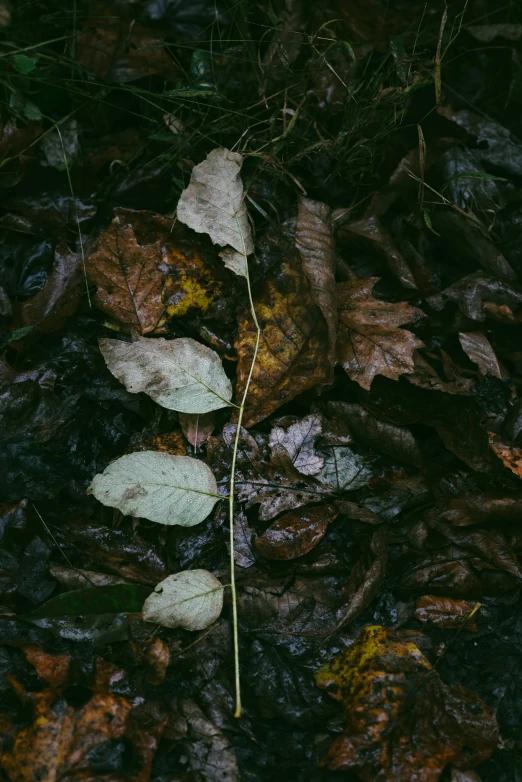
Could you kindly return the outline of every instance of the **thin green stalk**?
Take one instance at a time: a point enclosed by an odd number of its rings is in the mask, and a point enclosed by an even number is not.
[[[230,562],[233,624],[234,665],[236,704],[234,717],[239,718],[242,712],[240,677],[239,650],[237,602],[235,579],[234,536],[234,496],[235,474],[239,440],[244,410],[253,371],[257,357],[261,333],[254,307],[247,263],[245,255],[246,277],[251,313],[256,330],[256,339],[253,358],[239,409],[236,432],[233,450],[230,479],[229,506]]]

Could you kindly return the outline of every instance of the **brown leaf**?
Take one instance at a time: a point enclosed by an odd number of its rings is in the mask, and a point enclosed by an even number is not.
[[[99,77],[120,84],[129,82],[156,74],[162,75],[166,80],[175,80],[180,73],[168,55],[160,38],[133,19],[126,19],[123,16],[117,20],[105,18],[102,25],[87,27],[77,35],[75,50],[77,60],[84,68]]]
[[[326,204],[300,196],[296,229],[296,244],[301,256],[304,273],[310,284],[312,299],[320,309],[328,325],[329,345],[328,354],[332,369],[335,363],[337,330],[337,299],[335,277],[336,259],[331,210]]]
[[[483,272],[477,272],[463,278],[447,288],[439,294],[430,297],[426,300],[436,311],[441,311],[448,301],[455,303],[464,315],[471,320],[478,321],[484,321],[488,313],[487,302],[500,308],[507,307],[512,316],[512,310],[518,310],[522,305],[522,294],[506,282],[490,277]]]
[[[445,597],[430,595],[424,595],[416,600],[415,618],[422,622],[430,622],[444,629],[457,629],[462,628],[469,632],[476,632],[478,628],[476,622],[466,620],[469,616],[477,604],[472,602]]]
[[[409,780],[420,782],[436,782],[447,764],[473,766],[486,761],[497,744],[498,732],[494,713],[478,697],[463,687],[445,685],[415,644],[416,634],[410,631],[394,632],[379,626],[365,628],[355,643],[316,673],[316,683],[344,706],[347,723],[344,733],[335,739],[321,765],[336,771],[354,771],[363,782]]]
[[[42,132],[42,125],[38,122],[27,123],[24,127],[17,127],[16,121],[11,117],[4,122],[0,119],[0,155],[2,159],[18,155],[24,152],[29,146]]]
[[[375,299],[372,294],[372,289],[378,278],[372,278],[365,280],[356,280],[338,284],[339,318],[338,362],[343,366],[350,378],[369,391],[374,376],[379,374],[395,380],[405,373],[414,372],[413,354],[415,349],[423,346],[422,342],[410,332],[399,327],[424,315],[421,311],[405,303],[389,303]]]
[[[215,411],[203,414],[194,414],[178,413],[179,422],[184,435],[190,444],[197,448],[201,446],[207,440],[214,430],[216,423],[216,416]]]
[[[522,478],[522,449],[503,439],[498,434],[488,432],[489,441],[489,445],[491,449],[502,462],[504,466],[520,478]]]
[[[406,261],[395,246],[393,238],[386,230],[377,216],[373,213],[365,215],[361,220],[352,222],[340,229],[346,238],[361,238],[367,242],[371,242],[376,249],[383,257],[389,268],[393,272],[404,287],[410,289],[416,289],[417,285],[414,277]]]
[[[77,309],[82,291],[80,285],[84,282],[82,260],[80,254],[74,253],[70,250],[66,243],[62,242],[56,249],[53,267],[43,287],[33,296],[22,304],[20,309],[21,327],[38,326],[41,332],[46,333],[57,330],[63,326],[67,317],[73,314]]]
[[[298,395],[320,383],[330,383],[332,378],[328,360],[328,337],[326,324],[319,310],[313,302],[309,284],[303,274],[298,253],[294,250],[282,265],[277,275],[266,280],[263,289],[254,303],[262,333],[246,404],[244,423],[246,427],[252,426]],[[236,399],[241,400],[252,362],[256,338],[256,334],[250,314],[246,312],[240,319],[236,348],[239,357],[237,373]]]
[[[336,518],[338,514],[332,505],[327,505],[291,512],[284,515],[276,520],[256,541],[256,546],[259,553],[266,558],[276,560],[290,560],[304,555],[314,548],[325,535],[330,522]]]
[[[373,561],[366,569],[364,555],[353,568],[348,585],[343,592],[343,605],[337,613],[338,629],[354,619],[365,610],[376,596],[385,578],[388,556],[387,552],[388,530],[386,526],[380,526],[372,535],[370,546]]]
[[[162,684],[165,678],[170,659],[170,653],[168,645],[159,638],[157,638],[153,641],[148,643],[145,648],[143,654],[143,660],[147,669],[147,680],[150,684],[157,685]]]
[[[518,495],[512,496],[491,496],[483,494],[471,494],[459,497],[450,501],[447,511],[443,512],[442,516],[456,526],[460,527],[482,523],[509,522],[522,522],[522,496]]]
[[[483,375],[490,374],[501,379],[501,373],[497,358],[493,349],[489,341],[485,335],[480,332],[460,332],[459,338],[462,348],[472,362],[476,364]]]

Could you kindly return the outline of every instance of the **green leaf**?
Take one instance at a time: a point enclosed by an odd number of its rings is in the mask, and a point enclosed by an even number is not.
[[[17,112],[21,113],[25,118],[31,121],[38,121],[42,119],[42,114],[38,106],[24,96],[18,93],[12,92],[10,95],[10,108]]]
[[[30,57],[23,54],[15,54],[12,59],[13,68],[19,73],[23,75],[27,75],[35,69],[37,64],[37,58]]]
[[[123,514],[145,518],[158,523],[169,525],[193,526],[201,522],[208,516],[219,499],[215,478],[207,465],[191,457],[177,456],[162,452],[144,451],[125,455],[111,463],[103,473],[96,475],[88,490],[103,504],[118,508]]]
[[[180,627],[188,631],[202,630],[209,626],[220,616],[223,605],[223,585],[211,572],[201,569],[185,571],[169,576],[157,585],[154,592],[146,599],[143,608],[143,618],[147,621],[157,623],[167,627],[175,628]]]
[[[132,393],[144,392],[163,407],[185,413],[205,413],[228,406],[232,395],[231,383],[225,373],[219,356],[212,350],[190,338],[182,338],[171,340],[139,337],[131,343],[109,339],[100,339],[100,349],[110,371]]]
[[[150,588],[141,585],[131,584],[117,584],[103,587],[88,587],[63,593],[51,599],[30,614],[30,618],[44,618],[73,615],[120,613],[141,613],[143,601],[150,593]]]

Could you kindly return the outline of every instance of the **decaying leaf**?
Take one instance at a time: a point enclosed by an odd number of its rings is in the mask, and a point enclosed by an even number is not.
[[[251,231],[243,195],[243,186],[240,175],[243,158],[239,153],[235,153],[223,148],[216,148],[208,154],[206,160],[193,168],[189,185],[183,192],[178,203],[177,210],[178,219],[199,233],[208,233],[213,243],[227,248],[222,254],[225,265],[238,275],[247,277],[247,257],[254,249]]]
[[[191,768],[196,774],[200,774],[203,779],[211,780],[213,777],[221,782],[239,782],[240,776],[236,756],[225,734],[221,729],[208,719],[194,701],[186,699],[180,703],[180,713],[185,718],[187,726],[187,739],[185,745]]]
[[[335,277],[336,258],[331,209],[326,204],[300,196],[296,229],[296,244],[301,256],[304,273],[310,284],[312,298],[323,314],[328,327],[329,341],[329,358],[333,369],[336,355],[337,323],[337,301]]]
[[[206,413],[227,406],[232,395],[231,385],[223,369],[220,358],[214,351],[190,338],[168,340],[161,338],[151,339],[140,337],[129,343],[118,340],[100,339],[100,349],[111,372],[133,393],[145,392],[160,405],[185,413]]]
[[[324,456],[324,465],[316,476],[319,481],[331,490],[338,493],[356,490],[368,484],[372,475],[372,469],[367,459],[348,446],[336,446],[322,449],[320,453]]]
[[[261,330],[261,339],[256,363],[254,367],[246,405],[244,424],[248,427],[262,420],[291,399],[320,383],[330,383],[331,371],[328,361],[328,334],[326,324],[320,311],[313,302],[309,284],[303,274],[300,259],[295,248],[283,263],[276,276],[266,280],[259,296],[255,299],[254,303]],[[249,312],[245,312],[240,319],[236,347],[239,356],[236,392],[236,398],[241,399],[250,370],[256,338],[256,331]]]
[[[146,621],[154,622],[163,626],[174,628],[179,627],[189,631],[204,630],[219,618],[223,605],[223,587],[219,580],[210,572],[200,569],[183,571],[169,576],[157,585],[154,592],[146,599],[143,608],[143,616]]]
[[[315,442],[322,432],[322,417],[317,414],[310,414],[302,419],[284,418],[271,430],[269,442],[273,455],[275,448],[283,448],[290,458],[295,468],[304,475],[313,475],[319,472],[324,463],[324,458],[315,451]]]
[[[385,578],[388,558],[387,546],[388,542],[388,529],[384,525],[376,529],[371,538],[370,547],[372,562],[367,566],[367,557],[363,555],[355,565],[350,575],[350,579],[346,587],[343,591],[343,606],[337,611],[338,629],[354,619],[365,610],[376,596]]]
[[[490,374],[498,378],[502,377],[497,357],[487,337],[482,332],[460,332],[459,337],[460,343],[464,351],[473,363],[477,364],[481,373],[484,375]]]
[[[214,411],[202,414],[196,413],[179,413],[179,422],[182,429],[183,433],[190,444],[197,448],[203,444],[213,432],[216,424],[216,417]]]
[[[423,346],[422,342],[410,332],[399,327],[424,315],[421,311],[405,303],[389,303],[373,298],[372,289],[378,278],[373,279],[352,281],[338,284],[339,318],[340,328],[338,340],[338,361],[344,368],[349,376],[365,389],[369,390],[374,377],[381,374],[396,381],[402,374],[414,372],[413,354],[415,349]]]
[[[489,445],[491,449],[502,462],[504,466],[520,478],[522,478],[522,449],[507,441],[498,435],[492,432],[488,433],[489,441]]]
[[[118,508],[123,514],[146,518],[159,523],[169,525],[193,526],[204,520],[209,514],[219,498],[215,479],[211,471],[204,463],[193,458],[152,451],[145,451],[125,455],[110,464],[103,473],[96,475],[88,490],[103,504]]]
[[[478,604],[468,601],[431,595],[424,595],[416,600],[415,618],[422,622],[431,622],[436,625],[445,629],[463,629],[469,632],[476,632],[478,628],[476,622],[468,619],[475,608]]]
[[[316,683],[344,705],[347,723],[344,733],[334,740],[321,764],[332,770],[354,771],[366,782],[378,779],[394,782],[399,779],[415,779],[419,782],[436,782],[446,765],[453,764],[470,768],[487,759],[496,745],[498,735],[495,717],[490,708],[464,687],[446,685],[417,647],[415,634],[410,631],[394,632],[379,626],[365,628],[352,646],[316,673]]]
[[[256,541],[256,547],[260,554],[268,559],[281,560],[290,560],[308,553],[325,536],[329,523],[337,517],[338,513],[333,506],[324,505],[307,509],[303,509],[286,514],[277,519]]]
[[[486,319],[488,312],[488,305],[494,305],[510,312],[513,319],[513,311],[517,312],[522,306],[522,294],[507,282],[489,276],[480,271],[464,277],[441,292],[428,298],[429,304],[438,311],[442,310],[448,301],[455,303],[467,318],[476,321],[482,321]]]
[[[113,317],[129,330],[133,329],[143,334],[153,331],[157,326],[165,308],[162,299],[162,293],[167,271],[161,238],[157,238],[150,242],[140,242],[129,219],[128,210],[116,210],[116,215],[108,229],[101,234],[98,240],[97,249],[87,257],[86,267],[89,280],[98,287],[94,302],[100,309]]]

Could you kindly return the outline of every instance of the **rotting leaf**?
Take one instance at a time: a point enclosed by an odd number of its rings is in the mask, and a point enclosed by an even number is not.
[[[507,441],[497,434],[490,432],[488,435],[490,448],[501,461],[503,465],[520,478],[522,478],[522,449]]]
[[[460,332],[459,339],[462,348],[472,362],[476,364],[483,375],[490,374],[501,379],[501,373],[497,357],[487,337],[482,332]]]
[[[415,779],[421,782],[436,782],[445,767],[450,764],[463,765],[468,768],[487,760],[496,745],[498,733],[494,714],[486,704],[464,687],[446,685],[415,644],[417,637],[412,631],[393,632],[379,626],[365,628],[352,646],[316,673],[316,683],[344,705],[347,725],[343,734],[334,740],[321,764],[332,770],[355,771],[363,781],[372,782],[377,778],[391,782],[400,779]]]
[[[192,526],[204,520],[209,514],[219,498],[215,479],[209,468],[203,463],[193,458],[152,451],[145,451],[125,455],[110,464],[103,473],[96,475],[88,490],[103,504],[118,508],[123,514],[146,518],[161,524],[171,525]]]
[[[154,592],[146,599],[143,608],[143,616],[146,621],[153,622],[172,628],[180,627],[185,630],[191,631],[202,630],[214,623],[220,616],[223,605],[223,586],[211,572],[201,569],[183,571],[169,576],[157,585]]]
[[[243,186],[240,174],[243,158],[239,153],[232,152],[224,148],[218,148],[211,151],[203,162],[193,168],[189,185],[183,192],[177,205],[177,216],[180,221],[199,233],[207,233],[214,244],[227,247],[221,254],[226,266],[239,276],[248,277],[246,257],[254,251],[254,246],[243,195]]]
[[[378,278],[338,283],[339,318],[340,328],[338,343],[338,362],[342,365],[349,376],[365,389],[369,390],[374,377],[380,374],[396,381],[402,374],[414,372],[413,352],[416,348],[423,347],[423,343],[409,331],[399,327],[415,320],[423,315],[422,311],[405,303],[389,303],[373,298],[372,290]]]
[[[388,558],[388,529],[384,525],[376,529],[371,538],[370,547],[373,560],[367,568],[365,555],[355,564],[350,575],[350,579],[343,592],[343,606],[337,611],[338,629],[354,619],[365,610],[376,596],[385,578]]]
[[[70,615],[121,613],[140,613],[144,598],[150,593],[148,587],[132,584],[115,584],[117,585],[87,587],[63,593],[46,602],[31,614],[31,618],[41,618]],[[86,578],[83,583],[87,583]]]
[[[304,555],[314,548],[324,536],[328,528],[329,523],[337,517],[338,513],[334,506],[326,505],[290,512],[277,519],[256,541],[256,547],[259,553],[266,558],[276,560],[290,560]]]
[[[296,419],[288,417],[277,421],[270,434],[269,442],[273,455],[275,447],[283,448],[290,458],[295,468],[304,475],[313,475],[318,473],[324,464],[324,458],[315,451],[315,442],[322,432],[322,417],[317,414],[311,414],[301,419]]]
[[[249,427],[262,420],[291,399],[318,384],[331,382],[331,371],[328,361],[328,336],[326,322],[313,301],[309,284],[302,272],[300,259],[296,250],[290,251],[289,255],[282,264],[276,276],[266,279],[262,289],[254,304],[261,330],[261,336],[257,360],[254,366],[245,409],[244,426]],[[240,318],[236,346],[239,358],[236,393],[236,398],[241,399],[249,375],[257,334],[249,312],[245,312]]]
[[[328,327],[329,341],[328,353],[332,368],[335,364],[337,331],[337,299],[335,277],[336,258],[331,209],[326,204],[300,196],[296,229],[296,244],[301,256],[304,273],[310,284],[312,298],[323,314]]]
[[[324,456],[324,465],[315,477],[330,490],[339,493],[347,491],[353,491],[367,485],[372,477],[372,471],[371,466],[367,459],[348,446],[335,446],[322,449],[320,453]]]
[[[419,621],[424,622],[430,622],[444,629],[463,629],[469,632],[476,632],[478,628],[476,622],[472,620],[468,622],[468,618],[477,604],[473,602],[451,598],[432,595],[424,595],[416,600],[414,617]]]
[[[200,447],[208,438],[214,430],[216,423],[216,417],[214,411],[202,414],[196,413],[179,413],[179,422],[184,435],[190,444],[196,448]]]
[[[224,371],[219,357],[214,351],[190,338],[181,338],[172,340],[143,338],[139,337],[130,343],[118,340],[100,339],[100,349],[110,370],[125,386],[127,390],[133,393],[145,392],[161,406],[185,413],[206,413],[227,406],[232,395],[231,384]]]

